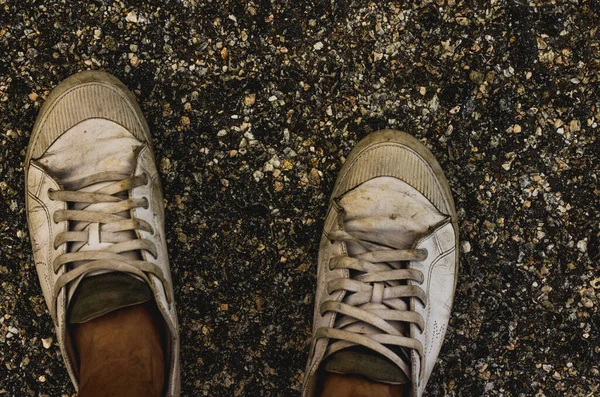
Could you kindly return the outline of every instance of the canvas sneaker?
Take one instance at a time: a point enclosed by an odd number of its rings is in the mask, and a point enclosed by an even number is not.
[[[55,326],[61,351],[73,384],[78,388],[78,364],[69,332],[69,324],[85,322],[117,309],[142,303],[153,299],[164,320],[166,335],[166,396],[178,396],[180,387],[179,366],[179,337],[172,283],[165,239],[163,199],[152,147],[149,128],[133,95],[117,78],[102,72],[91,71],[77,74],[68,78],[53,91],[42,107],[31,135],[25,162],[26,210],[35,263],[45,300]]]
[[[410,397],[422,396],[441,348],[451,312],[458,272],[458,237],[457,218],[449,186],[437,161],[424,145],[408,134],[392,130],[382,130],[369,135],[354,148],[342,167],[334,187],[325,221],[318,257],[318,274],[311,348],[302,391],[302,397],[317,397],[325,372],[361,376],[381,383],[406,385]]]

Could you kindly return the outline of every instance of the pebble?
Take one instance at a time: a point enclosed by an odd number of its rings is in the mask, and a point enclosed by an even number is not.
[[[253,177],[256,182],[258,182],[264,178],[264,173],[258,170],[257,170],[253,173]]]
[[[483,83],[485,79],[485,75],[483,73],[476,71],[472,71],[469,73],[469,77],[471,81],[477,84],[481,84]]]
[[[321,177],[318,170],[316,168],[312,168],[309,173],[308,178],[309,182],[313,185],[319,185],[321,182]]]
[[[126,21],[134,23],[136,23],[138,22],[138,18],[136,13],[133,10],[126,15]]]
[[[52,345],[53,341],[53,338],[42,338],[42,344],[45,349],[49,349]]]
[[[247,106],[253,106],[255,103],[256,99],[256,95],[252,93],[247,95],[246,95],[244,99],[244,104]],[[276,98],[276,96],[274,100],[278,99]],[[269,97],[269,101],[271,101],[270,99]]]
[[[569,130],[572,132],[577,132],[581,130],[581,125],[579,120],[572,120],[569,124]]]
[[[469,241],[464,240],[462,241],[461,242],[461,248],[463,253],[467,253],[471,252],[471,245]]]

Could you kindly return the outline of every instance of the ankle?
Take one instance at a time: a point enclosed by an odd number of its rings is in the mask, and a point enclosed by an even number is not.
[[[80,368],[80,397],[94,397],[119,395],[136,396],[159,396],[162,391],[164,383],[164,356],[162,323],[153,302],[115,311],[82,324],[73,324],[72,331],[74,343],[79,356]]]
[[[320,397],[402,397],[405,395],[406,385],[392,385],[380,383],[361,377],[349,375],[340,375],[332,373],[326,373]]]

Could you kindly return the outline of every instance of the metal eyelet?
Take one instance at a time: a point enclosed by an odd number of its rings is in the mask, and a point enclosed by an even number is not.
[[[54,192],[57,190],[50,188],[48,188],[47,192],[48,198],[52,201],[53,201],[55,200],[50,197],[50,193]]]
[[[142,174],[145,178],[145,180],[144,185],[148,185],[150,184],[150,180],[149,175],[145,172],[142,173]]]
[[[150,204],[149,203],[149,199],[148,201],[147,197],[142,197],[145,201],[145,203],[143,207],[143,208],[147,210],[148,209]]]

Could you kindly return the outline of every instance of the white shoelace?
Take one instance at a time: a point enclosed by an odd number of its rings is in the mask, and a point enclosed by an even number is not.
[[[148,240],[135,237],[138,230],[154,233],[152,226],[143,220],[133,217],[131,209],[143,207],[147,208],[149,204],[147,198],[124,198],[130,190],[148,183],[147,174],[132,176],[110,172],[92,175],[76,182],[74,191],[60,190],[50,190],[48,194],[50,199],[71,203],[71,209],[56,211],[52,216],[55,223],[66,221],[71,225],[68,230],[57,235],[53,243],[55,249],[64,244],[75,244],[84,245],[92,240],[96,243],[111,243],[98,250],[73,250],[58,256],[52,264],[55,274],[65,265],[65,271],[57,280],[54,290],[53,302],[61,290],[72,282],[80,279],[93,272],[126,272],[137,276],[150,285],[149,273],[159,278],[165,287],[168,302],[171,301],[167,282],[161,269],[156,265],[148,261],[133,259],[123,253],[146,251],[156,258],[157,252],[155,244]],[[110,183],[92,192],[82,190],[91,185]],[[56,309],[53,305],[50,309],[54,317]],[[93,204],[95,209],[88,209]]]
[[[422,357],[423,349],[421,342],[416,339],[408,337],[409,331],[404,332],[390,322],[399,322],[417,325],[424,330],[424,318],[418,313],[410,310],[403,298],[415,298],[427,306],[427,295],[419,285],[407,285],[408,280],[415,284],[422,284],[424,276],[420,271],[413,269],[403,269],[401,262],[426,260],[428,251],[421,249],[393,249],[371,242],[381,240],[371,235],[362,236],[360,232],[348,232],[339,230],[328,234],[330,240],[356,243],[369,251],[351,256],[343,256],[332,258],[329,264],[330,269],[345,269],[350,272],[350,278],[339,278],[330,281],[327,286],[328,294],[344,290],[346,294],[342,302],[330,300],[323,303],[320,308],[321,316],[331,311],[338,314],[334,327],[322,327],[316,331],[316,338],[329,338],[337,341],[330,344],[326,352],[326,356],[348,347],[361,345],[383,355],[401,368],[410,379],[412,374],[407,363],[386,345],[396,346],[411,350],[416,350]]]

